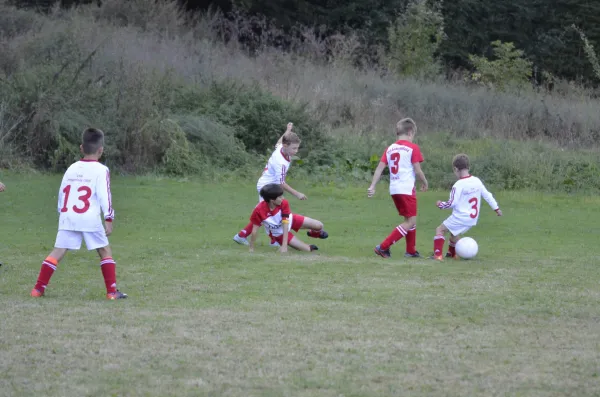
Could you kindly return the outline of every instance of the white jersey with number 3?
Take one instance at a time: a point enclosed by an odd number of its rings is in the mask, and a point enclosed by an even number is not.
[[[114,214],[111,201],[110,176],[108,167],[96,161],[82,160],[71,165],[64,174],[58,195],[59,230],[65,230],[87,232],[104,231],[101,214],[105,215],[104,219],[112,221]]]
[[[276,146],[276,147],[263,171],[262,175],[257,182],[257,190],[259,191],[264,186],[268,184],[283,184],[292,159],[283,154],[281,143]]]
[[[398,140],[384,151],[380,161],[388,165],[390,176],[390,195],[398,194],[411,195],[415,194],[415,173],[413,164],[423,162],[423,156],[418,145],[405,140]]]
[[[470,175],[460,179],[454,184],[450,193],[449,201],[442,202],[437,206],[442,209],[453,208],[452,216],[461,222],[466,226],[476,226],[479,215],[482,196],[494,211],[499,208],[494,197],[486,188],[479,178]]]

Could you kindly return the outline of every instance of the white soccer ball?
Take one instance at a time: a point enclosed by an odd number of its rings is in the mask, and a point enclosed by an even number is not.
[[[476,241],[472,238],[468,237],[464,237],[459,239],[455,246],[456,254],[460,257],[464,259],[471,259],[475,257],[478,252],[478,245]]]

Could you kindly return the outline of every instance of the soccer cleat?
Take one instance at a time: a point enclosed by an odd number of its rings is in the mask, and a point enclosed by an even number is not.
[[[276,241],[274,241],[270,243],[270,247],[280,247],[280,244]]]
[[[321,229],[319,236],[316,238],[323,239],[327,239],[328,237],[328,233],[326,231],[322,230]],[[309,231],[307,231],[307,236],[309,237],[313,237],[313,238],[315,237],[311,236],[311,232]]]
[[[44,292],[42,291],[40,291],[34,288],[31,292],[31,297],[38,298],[43,296],[44,294]]]
[[[382,250],[379,244],[374,248],[374,252],[378,255],[384,258],[389,258],[391,255],[391,253],[389,249],[387,250]]]
[[[234,241],[239,244],[249,246],[249,242],[248,242],[247,238],[241,237],[237,234],[235,236],[234,234],[233,241]]]
[[[416,252],[412,254],[407,252],[406,252],[404,256],[408,258],[420,258],[421,256],[419,252],[418,251],[414,251]]]
[[[128,295],[117,290],[116,292],[111,293],[107,293],[106,297],[107,297],[108,300],[124,299],[128,297]]]
[[[433,255],[428,258],[430,259],[439,261],[443,261],[443,256],[441,255]]]
[[[317,251],[318,249],[319,248],[315,245],[310,245],[311,252],[313,251]]]

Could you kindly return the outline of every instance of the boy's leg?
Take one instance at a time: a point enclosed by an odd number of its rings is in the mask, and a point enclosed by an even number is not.
[[[420,255],[416,249],[416,229],[417,203],[416,192],[413,191],[413,194],[398,194],[392,195],[392,198],[399,215],[404,217],[404,221],[401,225],[405,232],[404,236],[406,237],[406,247],[405,256],[410,257],[420,257]]]
[[[304,216],[297,214],[292,214],[292,229],[296,231],[300,229],[309,229],[307,232],[307,236],[314,238],[326,239],[328,237],[328,233],[323,230],[323,223],[317,220]]]
[[[303,242],[298,238],[294,236],[290,233],[289,236],[288,245],[293,248],[300,251],[310,252],[318,250],[318,247],[315,245],[309,245]]]
[[[454,235],[455,234],[451,234],[449,238],[449,247],[446,256],[447,257],[455,258],[456,256],[456,252],[455,248],[456,244],[459,239],[459,237]]]
[[[76,250],[80,249],[82,236],[80,232],[61,230],[59,230],[55,242],[55,247],[50,254],[46,257],[41,266],[37,281],[31,292],[31,297],[40,297],[44,295],[47,286],[53,274],[57,268],[58,264],[64,257],[69,249]]]
[[[442,254],[445,241],[445,234],[448,230],[446,226],[442,223],[441,225],[436,228],[436,234],[434,238],[434,243],[433,254],[432,259],[443,260]]]
[[[238,234],[234,235],[233,240],[238,243],[241,244],[245,245],[249,245],[247,238],[251,233],[252,229],[252,224],[250,221]]]
[[[84,232],[83,234],[88,250],[96,250],[100,258],[100,265],[105,284],[107,294],[106,296],[109,300],[126,298],[127,295],[118,291],[116,280],[116,263],[112,256],[112,251],[107,238],[104,232]]]

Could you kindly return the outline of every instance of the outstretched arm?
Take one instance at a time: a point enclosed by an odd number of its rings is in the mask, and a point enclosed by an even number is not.
[[[482,196],[484,199],[497,214],[498,216],[502,216],[502,211],[501,211],[497,202],[493,196],[491,192],[490,193],[482,183]]]
[[[5,190],[5,186],[1,181],[0,183],[0,192],[3,192]]]
[[[293,127],[293,123],[289,122],[287,125],[287,128],[285,132],[279,139],[276,144],[276,146],[278,146],[282,144],[283,136],[287,133],[291,132]]]
[[[436,205],[437,205],[438,208],[443,209],[454,208],[459,199],[462,192],[462,188],[459,186],[453,186],[453,187],[450,193],[449,200],[447,201],[437,201]]]

